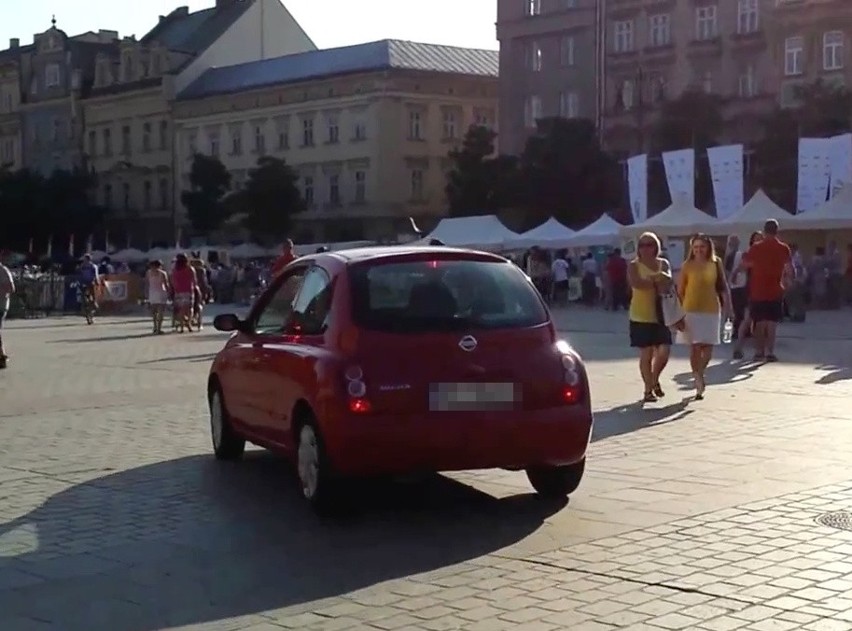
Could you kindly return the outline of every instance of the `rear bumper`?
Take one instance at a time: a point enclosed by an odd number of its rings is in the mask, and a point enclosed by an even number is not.
[[[336,472],[348,476],[362,476],[494,468],[521,469],[538,465],[562,465],[575,463],[584,458],[589,443],[592,426],[592,411],[585,405],[517,413],[436,413],[408,416],[345,416],[323,428],[327,453]]]

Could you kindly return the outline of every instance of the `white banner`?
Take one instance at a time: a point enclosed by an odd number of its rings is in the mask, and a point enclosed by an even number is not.
[[[114,281],[113,280],[104,282],[105,291],[103,292],[102,299],[105,302],[125,302],[128,298],[128,285],[127,281]]]
[[[731,216],[743,207],[744,203],[744,147],[740,144],[708,148],[707,152],[713,188],[717,218],[725,219]]]
[[[838,191],[852,180],[852,133],[847,133],[830,138],[830,156],[829,160],[830,168],[830,197],[834,197]]]
[[[629,158],[627,162],[628,170],[628,189],[633,221],[637,224],[646,220],[648,216],[648,184],[647,180],[648,168],[648,158],[647,153]]]
[[[676,151],[664,152],[662,156],[668,186],[671,198],[673,201],[680,196],[684,196],[690,205],[695,206],[695,149],[685,149]]]
[[[826,201],[831,171],[831,152],[832,140],[824,138],[799,138],[797,194],[797,213],[802,213],[819,207]]]

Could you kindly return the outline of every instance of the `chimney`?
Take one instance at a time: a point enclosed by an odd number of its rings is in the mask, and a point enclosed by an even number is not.
[[[101,39],[105,41],[114,40],[119,40],[119,35],[118,31],[103,29],[99,29],[98,33]]]
[[[9,42],[9,48],[11,49],[15,49],[19,48],[20,44],[20,39],[18,38],[11,38]]]

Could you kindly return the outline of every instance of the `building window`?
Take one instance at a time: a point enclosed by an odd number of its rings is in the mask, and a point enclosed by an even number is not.
[[[533,72],[538,72],[542,70],[542,50],[540,44],[534,41],[527,44],[526,53],[526,67]]]
[[[144,152],[149,152],[151,149],[151,141],[152,127],[150,122],[144,122],[143,127],[142,148]]]
[[[577,93],[572,91],[560,93],[560,116],[563,118],[575,118],[579,117],[579,97]]]
[[[337,144],[339,141],[339,120],[337,115],[329,115],[327,119],[327,130],[328,138],[327,140],[329,144]]]
[[[59,87],[61,82],[60,69],[59,64],[53,63],[45,65],[45,87],[48,88]]]
[[[126,211],[130,209],[130,184],[126,182],[123,185],[123,209]]]
[[[796,36],[785,39],[784,74],[787,76],[793,76],[803,74],[804,39],[800,36]]]
[[[491,124],[489,113],[486,110],[480,109],[474,111],[474,126],[481,127],[490,128]]]
[[[841,31],[830,31],[823,34],[823,69],[827,71],[839,70],[844,67],[843,57],[844,55],[844,33]]]
[[[521,0],[524,2],[526,15],[529,16],[536,16],[541,14],[541,0]]]
[[[265,137],[263,125],[257,123],[254,127],[254,152],[261,155],[265,154],[266,149],[265,146]]]
[[[103,203],[104,207],[108,209],[112,208],[113,202],[112,185],[106,184],[103,189]]]
[[[422,114],[418,111],[411,111],[409,114],[409,124],[408,135],[410,140],[423,140],[422,129]]]
[[[302,145],[305,147],[310,147],[314,146],[314,120],[311,118],[304,118],[303,121],[303,134]]]
[[[738,0],[738,18],[737,33],[744,34],[753,33],[757,31],[759,26],[759,7],[758,0]]]
[[[535,128],[538,120],[542,118],[542,104],[540,96],[535,95],[528,97],[528,98],[525,104],[524,119],[525,126],[528,128]]]
[[[210,155],[218,158],[220,154],[220,140],[218,132],[210,132],[208,139],[209,141]]]
[[[717,13],[715,5],[696,7],[696,40],[710,40],[716,38],[718,34],[717,21]]]
[[[628,110],[632,109],[635,103],[635,86],[633,80],[627,79],[621,85],[620,94],[622,109]]]
[[[308,207],[313,206],[314,202],[314,180],[313,176],[305,176],[303,179],[303,197],[305,202]]]
[[[366,123],[360,120],[355,122],[353,133],[353,139],[357,141],[363,141],[367,139],[367,130]]]
[[[289,149],[289,120],[280,120],[277,125],[277,147],[279,151],[283,151]]]
[[[146,180],[143,185],[143,208],[148,211],[151,207],[152,201],[152,185],[151,181]]]
[[[53,143],[57,143],[61,137],[62,121],[58,118],[54,118],[52,126],[52,136],[51,138]]]
[[[168,139],[168,121],[160,121],[159,128],[159,146],[160,150],[166,150],[169,144]]]
[[[242,155],[242,137],[241,130],[237,128],[232,130],[231,135],[231,154],[237,156]]]
[[[97,135],[95,131],[89,131],[88,136],[88,152],[90,157],[93,157],[97,155]]]
[[[670,14],[657,14],[649,17],[649,37],[651,46],[656,47],[665,46],[670,44],[671,40]]]
[[[130,126],[126,125],[122,127],[122,154],[126,156],[131,154],[131,130]]]
[[[626,21],[617,21],[614,25],[614,52],[619,53],[623,53],[632,51],[634,47],[634,37],[633,20]]]
[[[354,172],[355,189],[354,192],[354,201],[357,203],[364,203],[366,200],[366,172],[361,170]]]
[[[710,94],[713,92],[713,77],[711,71],[706,71],[703,76],[701,85],[702,89],[705,93]]]
[[[410,187],[411,199],[416,200],[423,200],[424,196],[424,172],[420,169],[413,169],[410,174]]]
[[[457,124],[456,113],[452,111],[443,111],[443,138],[448,140],[457,138]]]
[[[333,206],[341,206],[341,201],[339,175],[337,174],[330,174],[328,178],[329,204]]]
[[[739,76],[738,81],[738,95],[742,98],[749,98],[755,96],[757,93],[755,71],[753,66],[749,65]]]
[[[159,200],[160,209],[164,210],[169,207],[169,186],[167,178],[162,178],[159,182],[159,190],[160,202]]]
[[[197,134],[194,132],[190,132],[187,136],[187,147],[190,157],[194,157],[198,153]]]
[[[563,36],[560,41],[560,64],[563,66],[573,66],[575,63],[575,41],[573,36]]]
[[[109,128],[105,128],[102,133],[103,143],[103,154],[106,156],[112,156],[111,130]]]

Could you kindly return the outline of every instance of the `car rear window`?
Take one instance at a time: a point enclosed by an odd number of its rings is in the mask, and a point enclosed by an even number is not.
[[[354,322],[363,329],[391,332],[437,332],[479,329],[520,328],[538,325],[548,321],[548,314],[535,290],[525,275],[514,265],[508,262],[469,260],[434,260],[428,261],[383,262],[357,265],[350,268]]]

